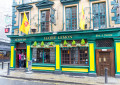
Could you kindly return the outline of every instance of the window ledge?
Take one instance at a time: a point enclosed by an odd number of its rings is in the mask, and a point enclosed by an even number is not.
[[[89,66],[83,66],[71,65],[60,65],[63,67],[67,67],[78,68],[89,68]]]
[[[32,66],[51,66],[51,67],[56,65],[54,64],[48,64],[36,63],[32,63]]]
[[[79,0],[59,0],[62,2],[60,3],[65,3],[72,2],[81,1]]]

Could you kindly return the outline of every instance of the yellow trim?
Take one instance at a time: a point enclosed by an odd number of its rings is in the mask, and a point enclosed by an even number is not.
[[[55,70],[55,68],[53,67],[32,67],[32,69],[37,70]]]
[[[26,66],[28,69],[28,62],[30,59],[30,45],[27,45],[27,66]]]
[[[67,71],[80,72],[88,72],[88,69],[76,68],[62,68],[62,71]]]
[[[95,71],[95,65],[94,52],[94,44],[92,43],[90,43],[89,46],[90,60],[90,71]]]
[[[10,63],[10,67],[13,67],[13,63],[14,55],[14,46],[11,46],[11,56]]]
[[[59,55],[60,51],[59,45],[56,45],[56,69],[60,69],[60,53]]]
[[[117,67],[117,72],[120,72],[120,43],[116,43],[116,55]]]

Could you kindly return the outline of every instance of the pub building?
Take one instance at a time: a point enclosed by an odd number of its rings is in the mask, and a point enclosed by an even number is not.
[[[53,1],[55,0],[50,0],[35,2],[29,2],[25,4],[20,4],[16,1],[18,0],[13,0],[13,11],[14,9],[13,14],[20,14],[13,18],[14,21],[17,20],[16,18],[21,21],[21,19],[23,15],[23,11],[25,11],[29,21],[31,18],[30,24],[31,22],[31,27],[30,31],[28,35],[26,35],[20,32],[19,29],[21,22],[20,22],[13,23],[12,35],[8,35],[8,36],[11,40],[11,51],[10,64],[10,68],[13,69],[19,68],[19,56],[20,52],[23,52],[26,56],[25,60],[26,64],[23,68],[28,69],[28,61],[32,61],[32,71],[43,71],[59,73],[74,73],[80,75],[100,76],[104,76],[105,72],[105,68],[108,68],[108,75],[114,77],[120,77],[120,23],[118,22],[117,22],[113,24],[112,22],[116,22],[115,21],[111,19],[112,15],[107,15],[112,12],[111,11],[107,11],[102,8],[106,7],[106,9],[112,10],[114,10],[110,8],[116,3],[118,3],[113,0],[112,2],[107,0],[82,0],[84,1],[78,0],[61,0]],[[84,3],[86,8],[89,7],[88,9],[84,9],[85,13],[86,11],[85,16],[91,16],[91,18],[90,22],[86,22],[85,26],[85,30],[80,30],[79,26],[79,22],[80,22],[78,14],[82,11],[82,3]],[[61,12],[62,13],[58,14],[55,12],[56,25],[49,21],[51,13],[50,10],[52,10],[51,6],[56,9],[56,10]],[[34,16],[34,11],[39,14],[38,15],[38,21],[37,21],[40,25],[41,26],[38,25],[35,30],[31,28],[33,27],[32,21],[36,21],[32,19],[33,14]],[[100,12],[104,14],[100,16],[98,11],[96,11],[97,7],[101,10]],[[96,17],[96,19],[100,19],[100,17],[105,15],[105,17],[103,17],[97,22],[93,19]],[[94,12],[87,15],[86,13],[88,12],[90,7],[92,8],[90,12]],[[59,5],[59,9],[55,8],[58,4]],[[97,16],[94,13],[96,12],[99,16]],[[108,3],[112,3],[109,5],[108,7]],[[104,20],[106,16],[106,21],[104,21]],[[70,22],[73,20],[75,22]],[[34,31],[36,30],[36,32],[32,32]],[[94,14],[94,18],[93,15],[91,14]],[[70,17],[73,16],[74,18]],[[18,23],[18,27],[17,24],[15,23]],[[117,27],[112,27],[115,26]]]

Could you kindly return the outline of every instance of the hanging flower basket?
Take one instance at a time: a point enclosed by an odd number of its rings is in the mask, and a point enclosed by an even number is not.
[[[50,45],[49,47],[55,47],[51,45]]]
[[[72,42],[72,47],[76,47],[76,41],[74,39]]]

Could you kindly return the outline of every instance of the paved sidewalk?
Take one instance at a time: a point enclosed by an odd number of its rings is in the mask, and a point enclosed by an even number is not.
[[[88,85],[94,85],[92,84],[97,85],[104,85],[104,78],[105,77],[97,77],[81,76],[75,76],[64,74],[57,74],[49,73],[33,72],[32,74],[28,74],[24,71],[26,70],[18,70],[10,71],[10,75],[7,75],[7,65],[4,69],[3,71],[0,67],[0,76],[5,77],[12,78],[23,79],[30,80],[43,81],[56,82],[67,83],[73,85],[77,84]],[[115,78],[109,77],[108,80],[108,81],[110,83],[106,84],[105,85],[120,85],[120,80],[119,78]]]

